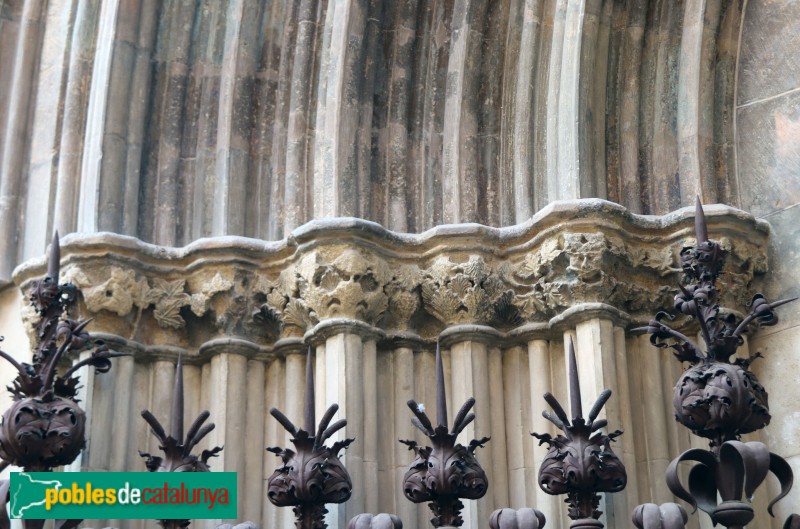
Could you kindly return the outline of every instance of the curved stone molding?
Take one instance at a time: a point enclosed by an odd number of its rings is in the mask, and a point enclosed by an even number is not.
[[[303,341],[311,345],[319,345],[324,343],[329,338],[341,334],[351,334],[359,336],[364,340],[380,341],[387,337],[386,333],[379,328],[370,325],[362,321],[345,318],[334,318],[325,320],[316,325],[306,333]]]
[[[625,321],[645,320],[652,311],[669,304],[674,293],[675,275],[681,273],[676,252],[663,249],[692,245],[692,209],[686,208],[661,217],[635,215],[617,205],[598,199],[555,202],[524,224],[508,228],[493,228],[472,224],[442,226],[418,235],[396,233],[359,219],[316,220],[299,228],[283,241],[268,243],[237,237],[203,239],[183,248],[164,248],[114,234],[70,235],[63,240],[62,276],[82,289],[82,310],[96,318],[99,330],[147,344],[166,343],[182,347],[197,347],[215,338],[236,336],[263,346],[281,338],[302,337],[323,321],[338,319],[356,320],[391,335],[409,333],[430,341],[448,326],[468,324],[489,325],[511,336],[533,329],[555,327],[577,306],[591,307],[599,303]],[[766,271],[768,224],[733,208],[719,205],[706,207],[710,233],[730,251],[725,278],[743,287],[729,290],[749,293],[753,277]],[[14,281],[23,288],[43,271],[44,260],[24,262],[15,272]]]

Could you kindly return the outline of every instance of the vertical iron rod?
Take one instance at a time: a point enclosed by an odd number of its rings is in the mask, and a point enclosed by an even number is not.
[[[58,231],[56,230],[53,235],[50,251],[48,258],[48,266],[47,275],[53,278],[53,279],[57,284],[60,270],[60,258],[61,254],[60,249],[60,245]]]

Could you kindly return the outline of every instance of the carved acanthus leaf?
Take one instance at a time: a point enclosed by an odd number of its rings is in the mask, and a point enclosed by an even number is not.
[[[177,329],[185,325],[185,322],[180,315],[180,310],[182,306],[191,304],[191,297],[184,291],[187,280],[181,279],[170,281],[158,278],[153,280],[153,286],[152,291],[156,297],[155,307],[153,314],[154,317],[161,327],[171,327]]]
[[[630,313],[648,309],[670,299],[671,289],[662,283],[661,276],[678,271],[674,256],[661,248],[631,247],[622,239],[602,233],[567,233],[546,241],[535,251],[528,254],[509,277],[516,293],[513,303],[525,321],[544,321],[572,306],[582,303],[603,302]]]
[[[290,300],[286,303],[285,309],[283,313],[283,321],[285,325],[296,327],[304,331],[309,329],[318,322],[315,314],[311,312],[307,305],[300,299],[295,298]]]
[[[421,292],[425,310],[446,324],[461,323],[486,323],[507,324],[517,320],[518,312],[517,307],[509,307],[509,300],[513,295],[501,277],[500,271],[496,270],[479,255],[471,255],[465,263],[452,262],[449,257],[439,257],[425,272],[421,288]]]
[[[230,290],[233,286],[233,282],[217,272],[207,280],[196,278],[193,282],[201,285],[197,292],[187,292],[187,279],[140,278],[134,270],[114,266],[87,270],[76,267],[68,267],[64,276],[80,288],[86,308],[91,314],[106,310],[125,317],[136,308],[143,311],[153,306],[153,317],[161,327],[178,329],[185,326],[185,322],[179,311],[185,306],[189,306],[196,316],[201,317],[210,309],[210,301],[216,295]]]

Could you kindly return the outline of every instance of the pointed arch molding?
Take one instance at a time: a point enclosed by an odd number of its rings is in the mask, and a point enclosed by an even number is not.
[[[598,198],[554,202],[521,225],[496,229],[476,224],[443,225],[419,234],[395,233],[369,221],[352,218],[321,219],[305,224],[282,241],[270,242],[231,236],[201,239],[181,248],[155,246],[134,238],[110,233],[73,234],[63,238],[62,281],[70,281],[82,289],[81,316],[96,318],[92,328],[143,354],[172,356],[178,349],[212,351],[225,344],[253,356],[270,355],[305,337],[313,344],[342,326],[379,342],[430,342],[443,331],[470,333],[473,326],[494,328],[492,339],[510,346],[532,339],[560,335],[578,315],[597,310],[623,328],[670,304],[675,292],[679,248],[693,244],[692,211],[687,207],[663,216],[638,216],[617,205]],[[724,204],[706,207],[710,233],[730,250],[727,280],[742,287],[727,289],[745,295],[753,291],[752,281],[767,270],[768,223]],[[45,270],[44,257],[25,262],[14,271],[13,280],[23,290]],[[733,307],[746,299],[728,300]]]
[[[394,230],[418,233],[443,223],[477,222],[498,227],[519,224],[553,200],[597,197],[617,202],[638,213],[662,214],[692,203],[698,192],[704,201],[741,205],[734,161],[734,92],[743,0],[673,1],[460,0],[342,1],[178,2],[108,2],[4,2],[0,17],[0,140],[0,285],[4,287],[14,266],[43,252],[51,233],[112,231],[162,245],[181,246],[202,237],[233,235],[278,240],[313,218],[351,216],[377,221]]]

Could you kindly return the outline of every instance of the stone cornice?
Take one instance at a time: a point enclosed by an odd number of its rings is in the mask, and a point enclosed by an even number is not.
[[[278,241],[266,241],[236,236],[225,236],[199,239],[184,247],[165,247],[144,242],[134,237],[105,232],[68,234],[61,239],[63,264],[92,257],[114,258],[122,262],[133,260],[143,269],[180,268],[189,272],[198,266],[198,261],[227,263],[233,260],[259,267],[268,259],[271,265],[279,267],[299,254],[325,242],[359,241],[370,242],[387,251],[393,248],[397,257],[405,250],[417,257],[428,258],[441,252],[442,245],[455,247],[460,250],[490,251],[499,257],[529,249],[551,235],[553,230],[562,231],[567,223],[571,232],[580,228],[608,228],[621,233],[627,233],[632,239],[672,241],[693,237],[694,207],[686,207],[662,216],[633,214],[622,206],[602,199],[555,200],[525,222],[514,226],[497,228],[471,223],[438,226],[419,234],[393,232],[374,222],[356,218],[334,218],[313,220],[294,230],[288,238]],[[741,210],[722,204],[704,205],[711,238],[754,236],[765,240],[770,230],[769,224]],[[16,285],[21,286],[42,274],[47,260],[44,255],[24,262],[14,269],[12,279]]]
[[[69,235],[62,240],[62,281],[72,281],[82,290],[81,317],[95,317],[94,329],[151,346],[167,343],[186,349],[217,349],[216,340],[234,339],[257,345],[258,351],[242,345],[245,356],[275,354],[270,345],[314,341],[345,325],[351,331],[378,341],[429,342],[445,329],[465,325],[493,327],[499,340],[521,343],[531,336],[554,335],[588,317],[604,317],[623,327],[650,317],[656,311],[671,304],[680,274],[676,249],[693,244],[693,209],[687,207],[664,216],[637,216],[618,205],[598,199],[553,202],[523,224],[502,229],[470,224],[440,226],[420,234],[398,234],[369,221],[351,218],[315,220],[295,230],[287,239],[270,243],[235,236],[201,239],[183,248],[158,247],[127,236],[105,233]],[[754,276],[766,272],[768,224],[730,206],[714,205],[705,208],[710,235],[729,250],[725,280],[742,288],[728,289],[748,297]],[[18,266],[12,279],[23,289],[44,273],[44,259],[35,259]],[[729,301],[737,306],[748,299]],[[225,342],[238,351],[238,344]]]

